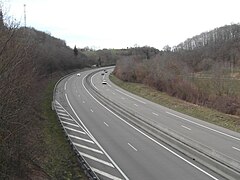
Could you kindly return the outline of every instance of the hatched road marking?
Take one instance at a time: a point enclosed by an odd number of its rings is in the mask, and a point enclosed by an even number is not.
[[[92,168],[91,168],[94,172],[107,178],[119,180],[120,178],[111,174],[111,173],[116,174],[116,170],[117,172],[121,178],[121,174],[118,169],[119,168],[115,168],[115,164],[110,162],[106,162],[109,160],[111,161],[111,159],[102,148],[98,147],[100,146],[95,139],[87,132],[89,131],[85,129],[85,126],[81,126],[78,121],[77,121],[63,108],[61,104],[56,101],[55,106],[56,112],[63,127],[68,136],[70,141],[74,145],[78,152],[81,156],[85,157],[85,160],[89,159],[90,167],[91,167],[98,164],[95,163],[100,163],[102,164],[100,169]],[[106,170],[106,166],[114,168],[110,170]],[[103,123],[107,126],[110,126],[105,122]],[[87,146],[91,144],[92,144],[93,147]],[[98,154],[99,157],[94,157]],[[92,111],[93,113],[93,109],[89,109]],[[69,127],[69,126],[73,126],[74,127]],[[66,122],[69,121],[71,122]],[[107,160],[102,160],[105,159]]]
[[[69,134],[68,136],[72,138],[76,139],[90,143],[94,144],[94,142],[90,140],[82,138],[72,135]]]
[[[95,157],[85,153],[79,152],[81,155],[87,158],[91,159],[95,161],[103,164],[111,167],[114,168],[114,166],[110,163],[103,160],[99,159]]]
[[[112,175],[108,173],[102,171],[95,168],[91,167],[93,171],[97,173],[110,179],[117,180],[122,180],[122,179]]]
[[[63,121],[61,121],[62,123],[67,124],[72,126],[79,127],[78,125],[67,122]]]
[[[68,118],[66,117],[60,116],[60,119],[65,119],[70,121],[74,121],[70,118]]]
[[[76,132],[83,134],[87,134],[85,132],[71,128],[67,127],[63,127],[66,129]]]
[[[85,146],[80,144],[76,143],[73,142],[73,145],[80,147],[84,149],[86,149],[100,154],[103,154],[103,152],[99,150]]]

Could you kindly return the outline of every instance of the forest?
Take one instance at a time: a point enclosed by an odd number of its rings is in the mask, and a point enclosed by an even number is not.
[[[30,27],[20,27],[19,22],[14,21],[11,17],[3,13],[0,8],[0,108],[0,179],[34,179],[38,178],[49,179],[57,179],[61,178],[72,179],[79,179],[79,175],[74,173],[78,172],[77,168],[78,164],[71,163],[72,159],[78,159],[73,157],[73,153],[69,155],[63,149],[70,148],[58,122],[55,112],[51,110],[51,101],[54,84],[63,76],[73,72],[78,71],[84,68],[91,68],[97,66],[104,66],[116,64],[116,61],[120,55],[112,50],[105,50],[93,51],[77,49],[73,49],[66,45],[65,41],[52,36],[48,33],[40,31]],[[50,123],[50,117],[47,116],[52,116],[53,122]],[[46,97],[46,92],[48,92],[47,102],[45,102]],[[58,155],[55,159],[51,156]],[[47,115],[45,111],[50,112]]]
[[[168,93],[170,95],[195,104],[208,107],[229,114],[236,115],[240,115],[240,30],[240,24],[233,24],[217,28],[211,31],[203,33],[188,39],[182,43],[174,47],[166,46],[160,51],[149,58],[142,54],[138,54],[124,57],[117,61],[116,66],[113,74],[124,81],[142,83],[155,88],[160,91]]]
[[[63,171],[54,169],[54,165],[48,162],[46,158],[50,151],[47,147],[43,134],[48,118],[43,112],[41,105],[45,96],[44,93],[50,84],[54,84],[60,77],[80,69],[103,66],[116,65],[114,72],[115,76],[125,81],[132,82],[143,83],[147,85],[189,102],[216,109],[225,113],[236,115],[240,115],[240,98],[239,93],[240,85],[240,24],[227,25],[193,37],[174,47],[165,46],[161,51],[153,47],[146,46],[142,47],[131,47],[124,49],[114,49],[92,50],[88,48],[74,50],[67,46],[65,41],[52,36],[48,33],[42,32],[33,28],[25,27],[20,27],[18,22],[13,21],[10,17],[0,11],[0,131],[0,179],[33,179],[37,177],[42,177],[46,179],[57,179],[65,176]],[[68,157],[65,157],[67,163],[69,163]],[[53,171],[50,174],[49,169]]]

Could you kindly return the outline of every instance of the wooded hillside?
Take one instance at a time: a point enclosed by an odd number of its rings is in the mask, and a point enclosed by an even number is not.
[[[203,33],[187,40],[177,46],[170,48],[169,46],[165,46],[164,50],[149,59],[136,56],[125,57],[118,61],[114,73],[117,77],[125,81],[144,83],[168,94],[196,104],[205,106],[216,109],[223,112],[235,115],[240,115],[240,95],[239,91],[240,87],[240,24],[234,24],[214,29],[213,31]]]
[[[87,57],[80,52],[75,56],[72,49],[66,46],[65,42],[50,35],[31,28],[18,27],[18,23],[11,21],[9,17],[3,17],[0,11],[0,62],[0,179],[25,179],[34,178],[37,171],[37,177],[53,178],[59,175],[56,171],[54,175],[48,174],[43,166],[48,150],[43,137],[44,123],[47,117],[43,117],[41,106],[43,101],[44,91],[51,81],[59,79],[63,75],[75,69],[79,69],[88,66]]]

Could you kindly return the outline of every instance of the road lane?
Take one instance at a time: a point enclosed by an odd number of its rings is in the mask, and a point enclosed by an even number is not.
[[[79,77],[73,75],[59,83],[59,87],[57,91],[57,98],[70,114],[77,120],[77,115],[81,119],[86,129],[97,141],[108,155],[113,161],[114,168],[116,165],[124,174],[114,172],[108,168],[95,163],[94,160],[88,157],[94,157],[101,160],[101,157],[99,158],[82,151],[93,165],[92,167],[99,176],[103,179],[105,179],[107,174],[109,175],[107,179],[111,177],[126,179],[159,179],[160,176],[163,179],[222,179],[222,178],[181,154],[185,159],[195,166],[192,166],[170,152],[160,146],[153,141],[149,143],[149,139],[138,131],[120,120],[113,114],[109,112],[91,97],[84,87],[83,78],[90,72],[85,72]],[[94,84],[97,90],[103,92],[107,92],[107,97],[110,93],[112,96],[107,98],[113,99],[117,97],[120,93],[122,97],[117,99],[117,103],[120,99],[128,105],[130,100],[133,107],[138,109],[148,105],[149,101],[140,98],[138,102],[137,97],[131,95],[127,96],[116,91],[117,87],[109,82],[110,86],[101,84],[103,77],[98,73],[93,76],[91,80]],[[161,109],[161,111],[151,108],[151,116],[158,118],[160,117],[162,112],[166,112],[167,108]],[[193,130],[189,126],[181,122],[178,126],[185,131]],[[74,114],[63,94],[66,94],[76,114]],[[231,146],[231,149],[239,153],[237,144],[236,146]],[[74,141],[78,140],[75,135],[71,135]],[[106,157],[106,163],[110,160]],[[169,115],[164,115],[170,119]],[[109,81],[106,75],[105,79]],[[74,127],[68,127],[69,130]],[[126,173],[126,177],[122,176]],[[176,172],[173,175],[172,171]]]
[[[99,82],[99,76],[95,75],[92,81],[96,84],[95,85],[103,95],[115,102],[129,111],[134,113],[139,116],[152,122],[171,129],[186,137],[190,137],[194,140],[214,149],[221,153],[226,155],[240,162],[240,156],[238,152],[231,148],[233,146],[236,144],[240,144],[240,137],[239,133],[236,133],[226,129],[213,125],[199,120],[176,112],[136,96],[123,90],[111,83],[109,79],[106,79],[111,86],[110,90],[119,95],[111,95],[113,94],[106,91],[106,86],[102,86]],[[181,126],[189,127],[193,131],[184,131]],[[139,106],[135,106],[136,102]],[[125,95],[125,97],[121,96]],[[138,103],[143,102],[145,103]]]
[[[109,112],[93,99],[82,86],[80,82],[85,74],[81,73],[82,78],[76,77],[67,80],[67,87],[65,91],[69,100],[71,103],[77,114],[91,133],[108,153],[127,175],[131,179],[212,179],[211,174],[207,175],[187,163],[180,158],[174,155],[154,142],[149,140],[147,137],[137,131],[127,124],[120,121],[118,117]],[[59,98],[69,112],[73,111],[68,106],[66,101],[60,97]],[[98,169],[94,167],[95,171],[103,176],[103,173],[112,174]],[[93,112],[90,111],[92,107]],[[137,151],[133,149],[137,149]]]

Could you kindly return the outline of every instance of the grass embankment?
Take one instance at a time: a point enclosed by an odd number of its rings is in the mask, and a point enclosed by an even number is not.
[[[75,155],[68,142],[62,129],[56,114],[51,108],[52,99],[52,95],[55,83],[56,82],[51,82],[47,87],[42,105],[43,114],[46,120],[45,119],[44,125],[42,131],[43,135],[43,139],[46,151],[43,163],[43,167],[47,174],[51,176],[52,179],[87,179],[81,168],[78,163]]]
[[[110,75],[110,80],[117,85],[126,90],[137,95],[154,102],[169,108],[196,118],[212,123],[237,132],[240,132],[240,117],[238,116],[234,116],[222,113],[215,110],[193,104],[187,102],[174,97],[172,97],[166,94],[143,84],[125,82],[117,78],[113,75]]]

